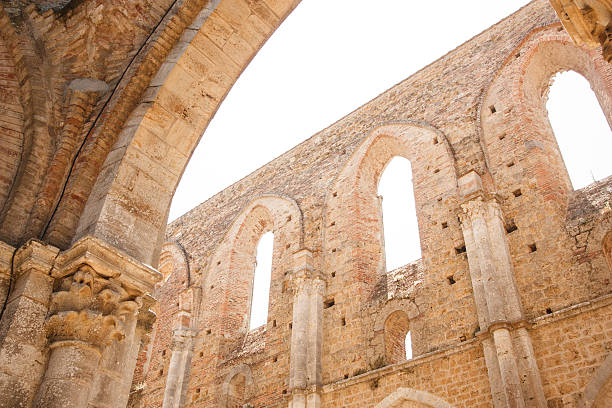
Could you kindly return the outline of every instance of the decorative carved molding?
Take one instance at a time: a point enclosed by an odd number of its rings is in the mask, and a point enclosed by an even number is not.
[[[326,281],[322,272],[315,269],[313,263],[312,251],[308,249],[302,249],[295,252],[294,257],[294,264],[293,271],[290,277],[291,282],[296,291],[308,288],[314,288],[310,283],[315,283],[314,289],[321,292],[325,290]]]
[[[121,283],[113,278],[106,278],[98,274],[89,266],[84,264],[71,275],[62,278],[59,282],[59,288],[51,295],[50,315],[47,320],[47,334],[51,342],[66,340],[77,340],[96,346],[108,345],[113,340],[122,340],[124,336],[123,323],[136,316],[143,303],[140,296],[132,296],[123,288]]]
[[[172,351],[179,350],[183,351],[192,346],[192,341],[197,335],[197,330],[193,329],[185,328],[177,328],[173,330],[172,342],[170,347]]]
[[[74,244],[72,248],[58,256],[51,274],[56,280],[46,325],[47,335],[51,342],[62,341],[81,341],[93,346],[101,347],[124,337],[124,325],[135,318],[142,319],[139,325],[151,327],[155,315],[148,309],[155,302],[146,294],[151,292],[156,282],[161,280],[161,274],[153,269],[134,260],[96,238],[87,237]]]

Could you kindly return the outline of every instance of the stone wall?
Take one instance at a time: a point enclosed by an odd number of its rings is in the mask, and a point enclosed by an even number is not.
[[[610,352],[609,297],[612,287],[607,235],[611,229],[610,179],[573,191],[545,111],[545,94],[553,74],[572,68],[589,79],[607,117],[612,117],[612,67],[603,60],[600,51],[574,46],[546,1],[537,0],[184,215],[168,226],[166,239],[184,249],[186,266],[167,269],[168,280],[157,289],[160,304],[151,345],[142,348],[139,375],[133,387],[133,407],[201,407],[246,404],[257,407],[387,406],[413,400],[413,406],[496,407],[577,407],[585,401],[585,389]],[[411,160],[422,256],[420,262],[386,273],[380,203],[375,190],[384,167],[396,155]],[[266,326],[248,332],[254,253],[259,236],[270,230],[275,234],[269,314]],[[397,339],[407,322],[412,338],[413,360],[397,363]],[[175,350],[186,329],[191,333],[188,347]],[[186,296],[192,301],[189,311],[175,301]],[[179,389],[183,398],[170,403],[167,396]],[[164,249],[161,260],[179,256]],[[179,355],[190,355],[182,364],[176,363]],[[190,279],[181,279],[188,267]],[[597,398],[605,402],[605,389]]]

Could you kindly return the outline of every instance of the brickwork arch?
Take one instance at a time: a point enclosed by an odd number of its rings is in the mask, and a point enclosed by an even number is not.
[[[548,310],[557,310],[576,302],[586,301],[609,292],[612,288],[608,274],[601,274],[601,237],[587,244],[597,241],[596,257],[578,260],[584,267],[572,266],[585,248],[576,248],[584,237],[567,229],[566,220],[572,217],[570,204],[581,194],[573,189],[550,123],[546,106],[546,99],[551,80],[556,73],[569,70],[576,71],[588,80],[608,120],[612,125],[612,66],[604,61],[599,50],[576,46],[558,23],[532,31],[508,56],[487,89],[480,107],[481,141],[491,177],[483,177],[489,188],[500,196],[507,225],[509,247],[513,259],[515,275],[523,307],[528,317],[538,316]],[[538,272],[543,270],[550,274],[551,285],[548,290],[556,296],[547,296],[538,289]],[[551,242],[549,236],[560,236],[559,241]],[[580,208],[575,208],[576,217],[580,217]]]
[[[247,364],[241,364],[232,368],[225,378],[225,379],[222,385],[222,393],[220,407],[223,408],[242,408],[249,398],[251,396],[254,385],[253,377],[251,369]]]
[[[374,407],[377,408],[452,408],[454,407],[440,398],[432,394],[422,391],[409,388],[399,388]]]
[[[180,274],[179,278],[185,284],[185,288],[191,286],[191,280],[188,260],[184,250],[180,244],[173,242],[166,242],[162,247],[158,270],[164,275],[164,282],[168,281],[172,273],[178,272]]]
[[[436,239],[440,226],[431,222],[447,212],[444,202],[456,197],[457,182],[454,157],[443,133],[423,123],[390,123],[373,128],[345,163],[327,195],[324,217],[323,248],[325,270],[335,273],[328,284],[327,296],[335,301],[333,312],[324,316],[324,326],[332,327],[343,321],[349,328],[361,318],[361,308],[367,307],[368,302],[375,298],[387,298],[387,279],[384,255],[381,205],[377,193],[379,180],[387,165],[394,157],[400,156],[410,160],[412,169],[412,179],[423,260],[426,271],[429,257],[438,250],[438,245],[453,247],[445,240]],[[341,351],[331,352],[324,349],[323,372],[324,378],[340,378],[344,374],[346,362],[359,361],[362,366],[368,366],[363,348],[370,340],[373,333],[363,332],[363,337],[353,336],[349,339],[342,337],[340,332],[329,332],[331,337],[324,342],[324,348],[331,344],[342,343]],[[411,178],[406,174],[406,183]]]
[[[169,364],[172,353],[173,329],[182,326],[190,326],[192,320],[186,317],[185,310],[191,315],[193,303],[189,298],[184,296],[191,285],[189,262],[185,252],[181,245],[175,242],[164,242],[160,255],[159,270],[163,276],[163,280],[156,285],[153,296],[156,300],[153,310],[156,316],[151,335],[151,340],[148,347],[141,349],[140,359],[142,363],[137,366],[134,377],[134,383],[151,383],[161,380],[165,381],[168,375]],[[145,395],[145,399],[151,397]]]
[[[410,328],[410,321],[417,318],[420,314],[419,310],[416,304],[409,299],[391,299],[375,314],[375,318],[371,343],[371,347],[374,351],[370,357],[370,366],[378,366],[382,357],[385,364],[393,364],[406,360],[406,350],[397,353],[398,358],[390,358],[390,340],[401,347],[399,336],[404,343],[406,333]],[[389,327],[390,323],[400,323],[394,325],[391,332]],[[392,316],[399,317],[401,319],[393,319]],[[419,333],[410,333],[418,337]]]
[[[303,242],[302,223],[302,213],[294,201],[284,197],[268,195],[257,198],[248,204],[232,224],[211,258],[203,283],[202,324],[209,330],[226,339],[231,338],[241,340],[248,330],[257,245],[262,235],[270,231],[274,233],[271,288],[270,299],[280,299],[285,276],[292,264],[292,254],[299,249]],[[269,316],[275,314],[275,306],[271,303],[268,312]],[[285,307],[280,304],[276,307]]]
[[[534,175],[534,183],[549,200],[557,201],[559,206],[565,206],[568,194],[573,190],[549,120],[546,105],[547,94],[554,75],[560,72],[571,70],[577,72],[588,80],[611,127],[612,125],[612,67],[604,61],[598,51],[576,46],[558,24],[534,32],[511,54],[490,85],[480,108],[480,117],[488,165],[498,192],[513,188],[506,184],[521,170]]]
[[[405,345],[406,337],[410,332],[410,320],[407,314],[402,310],[397,310],[388,316],[384,323],[385,362],[388,364],[396,364],[405,361],[407,358],[407,351]],[[410,350],[410,355],[412,355],[412,350]]]
[[[371,285],[376,283],[378,277],[386,272],[382,250],[381,210],[377,194],[379,180],[389,162],[396,156],[404,157],[411,162],[415,198],[423,259],[427,258],[429,251],[428,243],[431,239],[425,220],[431,215],[439,198],[456,194],[456,171],[451,149],[442,133],[427,125],[416,123],[399,123],[380,126],[373,130],[345,164],[328,195],[326,202],[326,227],[324,231],[324,252],[329,266],[338,261],[346,260],[349,252],[354,266],[354,280]],[[336,231],[348,232],[351,237],[348,246],[339,251]]]

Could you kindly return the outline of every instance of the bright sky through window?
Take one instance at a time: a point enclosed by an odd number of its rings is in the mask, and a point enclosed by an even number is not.
[[[547,104],[551,125],[553,129],[574,189],[579,189],[612,174],[612,161],[609,156],[612,151],[612,133],[601,108],[587,80],[576,72],[568,71],[557,75],[551,87]]]
[[[412,359],[412,352],[411,335],[409,330],[406,335],[405,342],[406,360],[408,360]]]
[[[268,312],[269,291],[271,280],[271,276],[273,252],[273,246],[274,236],[272,232],[268,232],[261,237],[257,247],[257,256],[256,254],[257,263],[254,275],[253,294],[252,298],[250,322],[249,329],[251,330],[266,324]]]
[[[412,181],[412,173],[410,161],[402,157],[394,157],[386,168],[379,182],[378,195],[382,196],[383,224],[385,245],[386,265],[388,271],[395,269],[421,257],[421,252]]]

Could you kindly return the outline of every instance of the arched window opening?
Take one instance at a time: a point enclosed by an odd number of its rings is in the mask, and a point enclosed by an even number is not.
[[[410,262],[421,258],[420,242],[412,180],[412,171],[410,161],[402,157],[394,157],[389,163],[380,179],[378,187],[378,195],[382,197],[382,204],[384,240],[384,247],[387,271],[393,270]]]
[[[597,99],[586,79],[576,72],[568,71],[556,75],[549,91],[547,106],[550,122],[555,134],[557,142],[574,189],[579,189],[612,174],[612,161],[608,155],[612,148],[612,137],[608,124]]]
[[[243,408],[245,403],[246,389],[246,378],[244,374],[240,373],[235,375],[229,383],[227,399],[226,408]]]
[[[411,333],[412,332],[408,331],[405,338],[405,356],[406,360],[408,360],[412,359],[412,344]]]
[[[257,247],[256,260],[256,264],[253,281],[253,289],[251,305],[249,331],[266,324],[268,312],[269,294],[271,278],[273,251],[274,235],[271,231],[262,235]]]
[[[412,345],[409,327],[409,319],[406,313],[398,310],[392,313],[385,322],[384,329],[385,353],[385,362],[388,364],[394,364],[402,362],[412,358]]]

